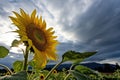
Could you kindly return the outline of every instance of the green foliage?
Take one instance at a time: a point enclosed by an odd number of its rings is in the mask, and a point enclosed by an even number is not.
[[[68,51],[64,53],[62,57],[62,61],[55,65],[52,69],[48,74],[46,78],[47,79],[50,75],[52,71],[53,70],[58,67],[61,63],[68,61],[72,61],[74,63],[72,65],[78,64],[79,63],[84,60],[84,59],[89,57],[95,54],[97,52],[87,52],[83,53],[72,51]],[[69,75],[66,75],[68,76],[64,79],[67,79]],[[73,66],[71,66],[70,69],[71,70]],[[76,71],[75,73],[77,74]],[[82,75],[81,74],[81,76],[82,76]]]
[[[31,60],[31,62],[30,60],[28,64],[34,68],[35,68],[35,64],[33,60]]]
[[[89,68],[81,65],[76,65],[78,66],[75,66],[74,70],[79,72],[80,73],[85,75],[89,77],[91,80],[99,78],[99,77],[101,74],[100,73]]]
[[[15,74],[6,76],[0,77],[0,80],[27,80],[27,72],[26,71],[22,71],[20,72],[19,72]]]
[[[11,43],[11,47],[18,47],[18,44],[19,46],[22,42],[19,40],[15,40],[17,39],[13,40],[12,45]]]
[[[89,80],[91,79],[87,76],[79,72],[74,70],[72,70],[68,71],[78,79],[76,80]]]
[[[46,77],[49,71],[44,71],[40,72],[41,70],[36,69],[35,64],[32,60],[30,61],[29,61],[28,65],[32,66],[32,73],[27,76],[26,72],[18,72],[21,71],[23,68],[23,61],[15,61],[13,64],[13,68],[16,73],[17,71],[17,74],[13,74],[15,75],[1,77],[0,80],[39,80],[40,76],[40,74],[44,74]],[[92,74],[95,72],[90,69],[86,67],[82,66],[77,66],[73,69],[75,70],[71,70],[72,68],[72,66],[70,70],[69,70],[58,72],[60,73],[53,74],[55,73],[51,73],[51,74],[48,79],[49,80],[64,80],[68,73],[68,71],[69,71],[69,75],[70,74],[66,79],[74,80],[78,79],[76,80],[89,80],[91,79],[89,75],[87,74]],[[60,64],[67,61],[71,61],[75,64],[72,65],[74,65],[81,62],[82,61],[86,58],[87,58],[95,54],[97,52],[86,52],[82,53],[73,51],[67,51],[67,52],[63,54],[62,58],[63,58],[61,62],[60,63]],[[12,44],[12,47],[18,47],[18,46],[21,42],[17,40],[14,40]],[[93,74],[92,77],[94,78]]]
[[[28,65],[32,67],[33,69],[37,71],[42,69],[44,68],[38,68],[36,67],[36,63],[32,60],[31,59],[28,63]]]
[[[114,77],[120,79],[120,69],[117,69],[113,74]]]
[[[74,70],[75,70],[83,74],[89,75],[90,74],[99,75],[99,73],[87,67],[80,65],[76,66],[75,66]]]
[[[64,62],[69,61],[71,61],[75,63],[78,63],[84,60],[84,59],[89,57],[95,54],[97,52],[86,52],[82,53],[73,51],[68,51],[64,53],[62,57],[62,61]]]
[[[23,66],[23,61],[15,61],[13,64],[13,68],[15,72],[18,72],[22,70]]]
[[[3,46],[0,46],[0,58],[3,58],[7,56],[9,52],[9,50]]]

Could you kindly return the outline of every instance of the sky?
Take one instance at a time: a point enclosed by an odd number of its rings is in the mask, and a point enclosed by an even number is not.
[[[16,28],[11,22],[8,16],[14,15],[12,14],[12,10],[13,11],[19,12],[20,8],[24,9],[26,12],[31,13],[35,8],[37,11],[37,15],[42,15],[44,19],[45,19],[47,23],[47,27],[54,27],[55,33],[58,37],[57,39],[60,43],[57,48],[59,57],[60,58],[63,53],[69,50],[73,50],[81,52],[92,51],[98,51],[98,53],[91,57],[85,60],[85,61],[105,63],[110,63],[114,64],[120,62],[120,4],[119,6],[120,0],[0,0],[0,46],[4,46],[11,50],[9,54],[6,58],[2,59],[0,59],[0,63],[4,64],[9,65],[16,60],[20,60],[23,58],[21,50],[17,48],[14,48],[10,49],[11,42],[17,37],[17,34],[10,32],[12,31],[16,29]]]

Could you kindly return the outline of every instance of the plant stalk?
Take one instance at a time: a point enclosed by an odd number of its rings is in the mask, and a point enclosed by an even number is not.
[[[70,76],[70,72],[69,72],[64,79],[64,80],[68,80],[66,79]],[[72,64],[69,70],[73,70],[72,69],[74,65],[75,64]]]
[[[60,62],[54,66],[51,70],[47,75],[45,78],[45,80],[47,80],[51,73],[64,61],[62,61]]]
[[[6,66],[2,64],[0,64],[0,66],[5,68],[10,74],[11,75],[14,73]]]
[[[27,71],[25,70],[27,70],[28,62],[28,56],[29,52],[28,47],[27,45],[26,48],[24,57],[24,61],[23,70]]]

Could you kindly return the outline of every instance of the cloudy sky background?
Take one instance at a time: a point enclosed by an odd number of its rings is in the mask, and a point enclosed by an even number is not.
[[[30,13],[35,9],[36,9],[38,13],[36,14],[41,15],[42,15],[45,20],[46,20],[47,24],[48,27],[53,26],[56,33],[54,33],[58,36],[57,40],[58,39],[60,43],[57,49],[58,49],[58,53],[61,58],[62,53],[63,53],[68,50],[73,50],[82,52],[89,51],[96,51],[97,49],[98,53],[86,60],[89,61],[94,61],[104,63],[108,62],[109,63],[113,63],[120,62],[120,4],[119,6],[120,0],[0,0],[0,45],[5,46],[9,49],[10,49],[10,45],[12,41],[18,36],[14,33],[9,32],[12,31],[16,29],[14,25],[12,25],[10,19],[7,17],[13,15],[11,11],[15,11],[19,12],[19,8],[23,8],[26,12]],[[6,64],[7,65],[11,65],[11,63],[15,60],[19,60],[23,57],[21,52],[20,49],[12,48],[9,55],[5,58],[4,59],[0,59],[0,63]]]

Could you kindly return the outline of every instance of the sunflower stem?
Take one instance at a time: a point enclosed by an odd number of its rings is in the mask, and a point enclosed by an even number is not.
[[[50,72],[49,72],[45,78],[45,80],[47,80],[50,75],[54,70],[55,69],[64,61],[62,61],[60,62],[53,67]]]
[[[28,62],[28,58],[29,50],[27,45],[26,48],[24,58],[23,70],[27,71],[25,70],[27,70]]]
[[[70,75],[72,73],[69,72],[64,79],[64,80],[68,80],[67,79]],[[73,64],[72,64],[69,70],[69,71],[72,70],[73,66],[75,65]]]

